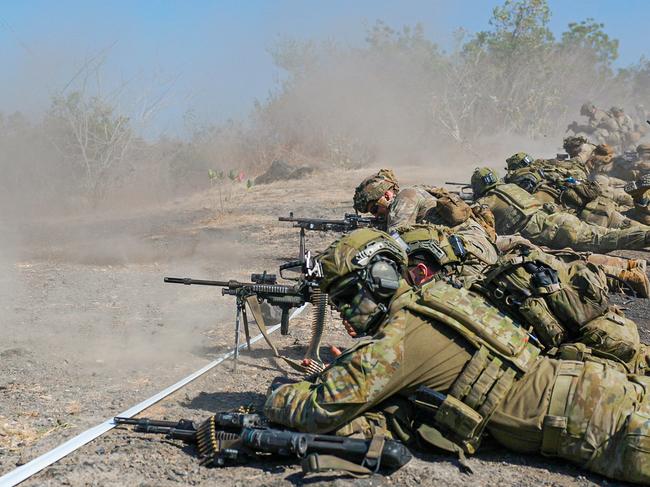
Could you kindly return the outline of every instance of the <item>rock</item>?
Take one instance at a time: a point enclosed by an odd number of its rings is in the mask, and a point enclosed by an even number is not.
[[[274,160],[268,170],[261,175],[255,178],[254,185],[267,184],[277,181],[296,179],[302,179],[313,172],[315,168],[308,166],[302,166],[296,167],[291,165],[285,161],[281,160]]]

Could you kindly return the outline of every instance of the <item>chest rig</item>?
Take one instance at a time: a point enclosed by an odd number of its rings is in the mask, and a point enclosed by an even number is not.
[[[606,312],[609,306],[606,277],[592,265],[578,261],[569,266],[552,255],[522,245],[502,257],[479,281],[474,283],[475,289],[487,297],[497,306],[510,315],[514,315],[533,330],[537,338],[547,347],[554,347],[578,334],[582,326]]]
[[[444,325],[462,337],[476,350],[446,394],[436,392],[423,396],[415,398],[415,404],[428,411],[423,421],[426,425],[418,430],[424,440],[440,448],[459,453],[474,453],[479,446],[482,433],[491,416],[512,387],[517,377],[526,373],[535,362],[541,350],[529,341],[530,336],[526,331],[485,301],[480,295],[463,288],[458,289],[442,281],[432,281],[416,291],[412,291],[401,296],[391,305],[391,311],[405,308],[413,313],[433,320]]]
[[[509,234],[514,233],[535,213],[542,208],[542,204],[538,201],[529,193],[515,184],[504,184],[494,187],[488,194],[488,196],[493,195],[499,199],[499,203],[492,209],[495,214],[497,229],[497,234]]]

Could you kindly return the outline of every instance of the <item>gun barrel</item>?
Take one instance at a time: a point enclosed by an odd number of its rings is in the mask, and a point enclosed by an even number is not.
[[[457,186],[469,187],[472,185],[469,183],[451,182],[447,181],[443,184]]]
[[[288,217],[279,217],[278,221],[292,222],[295,227],[305,230],[320,231],[347,232],[361,227],[374,226],[380,225],[381,221],[375,217],[363,217],[356,214],[346,213],[343,219],[302,218],[295,218],[292,214]]]
[[[134,426],[135,431],[144,433],[163,434],[168,438],[179,439],[185,442],[191,443],[196,441],[196,428],[193,422],[189,420],[183,419],[176,421],[153,420],[148,418],[133,418],[115,417],[113,421],[116,425],[121,425],[125,424]]]
[[[113,422],[118,425],[125,424],[133,426],[134,431],[141,433],[151,433],[161,435],[188,443],[192,443],[196,441],[196,427],[193,422],[187,419],[182,419],[179,421],[164,421],[146,418],[130,418],[114,417]]]
[[[291,222],[297,225],[310,225],[335,224],[344,224],[347,222],[343,219],[339,220],[332,219],[314,218],[306,218],[284,217],[279,217],[277,221]]]
[[[222,281],[204,280],[188,278],[168,277],[164,277],[164,283],[172,283],[188,285],[202,285],[224,287],[229,287],[233,283],[238,284],[242,284],[235,281]]]

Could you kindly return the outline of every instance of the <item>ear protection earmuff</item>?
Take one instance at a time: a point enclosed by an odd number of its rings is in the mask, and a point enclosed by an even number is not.
[[[399,287],[400,274],[396,263],[390,259],[377,255],[371,262],[367,268],[365,274],[365,281],[369,289],[380,298],[388,298],[392,296]]]

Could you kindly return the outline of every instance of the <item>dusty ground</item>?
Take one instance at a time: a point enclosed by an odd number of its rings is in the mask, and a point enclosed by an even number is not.
[[[234,301],[210,287],[163,285],[163,275],[212,279],[247,278],[251,272],[274,271],[282,261],[297,257],[298,232],[288,224],[279,224],[276,217],[294,211],[297,216],[336,217],[349,210],[352,187],[369,171],[336,173],[337,188],[325,191],[323,174],[289,184],[278,183],[236,191],[224,214],[220,214],[215,193],[203,193],[156,208],[140,208],[128,214],[7,225],[1,233],[3,254],[0,258],[0,309],[2,337],[0,344],[0,475],[7,472],[156,393],[219,356],[233,345]],[[328,476],[303,479],[294,464],[270,463],[218,470],[199,467],[191,449],[181,444],[116,428],[28,480],[24,485],[274,485],[313,483],[371,485],[604,485],[609,482],[558,461],[510,453],[490,444],[469,462],[476,472],[471,476],[461,473],[454,459],[442,455],[419,456],[393,476],[359,480]],[[236,373],[228,361],[143,413],[149,417],[203,419],[213,412],[247,404],[260,405],[267,385],[279,371],[265,343],[257,342],[251,353],[245,352]],[[292,322],[290,336],[273,335],[280,348],[298,358],[309,335],[308,314]],[[643,327],[647,341],[648,301],[616,298]],[[322,343],[345,345],[348,339],[334,319]],[[335,235],[308,234],[308,247],[322,250]],[[398,170],[405,183],[416,182],[413,171]],[[440,183],[431,170],[428,181]]]

